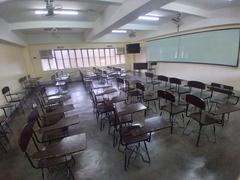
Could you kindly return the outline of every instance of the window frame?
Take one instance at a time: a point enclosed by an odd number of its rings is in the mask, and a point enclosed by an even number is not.
[[[114,48],[89,48],[69,49],[52,49],[52,59],[48,58],[42,58],[40,57],[42,69],[43,71],[60,70],[59,68],[58,61],[61,60],[56,58],[56,51],[61,51],[57,53],[60,53],[61,57],[60,57],[62,62],[63,68],[64,69],[73,69],[82,68],[97,67],[101,67],[113,65],[125,64],[126,60],[125,54],[117,54],[117,48],[113,47]],[[76,63],[71,63],[72,58],[70,56],[70,51],[74,51],[75,58],[73,58],[75,62]],[[52,68],[51,65],[50,61],[53,61],[51,60],[55,61],[56,67],[57,68]],[[43,67],[44,65],[43,60],[46,61],[46,59],[48,60],[48,67]],[[65,59],[63,55],[63,51],[67,51],[67,55],[69,57]],[[66,67],[64,61],[66,60],[68,59],[70,67]],[[100,50],[103,50],[104,56],[100,56]],[[87,56],[88,57],[83,57],[83,51],[87,51],[85,52]],[[110,56],[106,57],[106,53],[107,49],[109,53],[109,55]],[[98,56],[99,57],[95,58],[95,52],[99,53],[98,54]],[[89,51],[91,51],[92,55],[92,57],[89,56]],[[76,56],[79,52],[81,55],[81,57]],[[108,62],[107,64],[107,59],[110,60],[110,65]],[[82,62],[82,66],[81,68],[81,64],[78,63],[81,61]],[[76,67],[72,67],[74,66],[71,64],[76,64]],[[111,52],[115,52],[113,56]],[[84,62],[87,60],[88,64]],[[90,63],[91,58],[93,61]],[[117,59],[119,59],[119,62],[117,62]],[[44,69],[48,69],[49,70],[44,70]],[[97,63],[96,58],[98,61]],[[104,61],[104,63],[101,62]],[[78,53],[76,52],[79,51]]]

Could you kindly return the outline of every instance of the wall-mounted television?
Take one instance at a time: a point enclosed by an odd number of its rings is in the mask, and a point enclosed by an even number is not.
[[[138,43],[134,43],[136,44],[128,44],[126,45],[126,49],[128,54],[133,54],[140,53],[140,44]]]
[[[136,70],[147,70],[148,68],[148,63],[134,63],[133,65],[133,69]]]

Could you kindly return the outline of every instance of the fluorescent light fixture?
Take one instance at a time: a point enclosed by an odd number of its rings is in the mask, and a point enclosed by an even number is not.
[[[127,33],[127,30],[112,30],[112,33]]]
[[[159,21],[159,17],[147,16],[139,16],[138,19],[141,20],[154,21]]]
[[[58,11],[60,10],[56,11],[58,10],[54,11],[54,14],[69,15],[77,15],[80,14],[76,11],[65,11],[67,10]]]
[[[146,16],[158,17],[162,17],[163,15],[152,13],[147,13]]]
[[[47,11],[40,10],[36,10],[35,13],[35,14],[39,15],[43,15],[47,14]]]
[[[76,11],[64,10],[56,10],[55,9],[54,14],[65,15],[77,15],[80,14]],[[45,15],[49,12],[48,11],[42,10],[37,10],[36,9],[35,14],[40,15]]]

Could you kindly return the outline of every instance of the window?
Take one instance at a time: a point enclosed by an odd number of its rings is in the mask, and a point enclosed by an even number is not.
[[[124,64],[125,62],[125,55],[118,55],[117,53],[117,49],[115,48],[105,48],[97,49],[99,48],[91,49],[93,48],[89,49],[66,49],[58,50],[60,49],[54,50],[56,49],[52,50],[52,55],[51,59],[41,58],[41,62],[43,71],[55,70],[60,69],[65,69],[76,68],[85,67],[104,66],[120,64]]]

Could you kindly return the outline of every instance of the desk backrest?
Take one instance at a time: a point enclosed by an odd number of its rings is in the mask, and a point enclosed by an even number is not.
[[[22,151],[22,152],[26,152],[26,150],[30,141],[31,137],[32,139],[33,131],[32,125],[33,124],[29,123],[25,125],[24,126],[19,138],[18,143]]]
[[[186,95],[186,100],[187,104],[191,104],[197,107],[202,110],[205,110],[206,107],[205,104],[204,100],[203,100],[200,98],[196,96],[189,94]]]
[[[215,87],[219,88],[233,91],[234,89],[234,87],[232,86],[222,84],[216,83],[212,82],[214,83],[211,83],[212,88],[213,87]]]
[[[145,87],[142,83],[138,82],[136,84],[136,89],[138,89],[142,91],[145,91]]]
[[[161,90],[159,90],[158,93],[158,97],[162,98],[169,101],[173,103],[175,102],[175,96],[171,93],[167,91]]]
[[[173,77],[171,77],[170,79],[169,77],[169,82],[172,84],[181,85],[181,79]]]
[[[124,79],[120,78],[116,78],[117,83],[124,84]]]
[[[149,72],[145,72],[145,76],[149,78],[153,78],[154,76],[154,74]]]
[[[233,90],[235,89],[233,88],[235,87],[222,84],[216,83],[211,83],[210,90],[221,93],[228,95],[232,95],[234,94]]]
[[[158,76],[158,80],[166,82],[168,82],[168,77],[167,76],[159,75]]]
[[[201,89],[205,89],[206,87],[207,86],[203,83],[198,81],[188,81],[188,86],[194,88]]]

